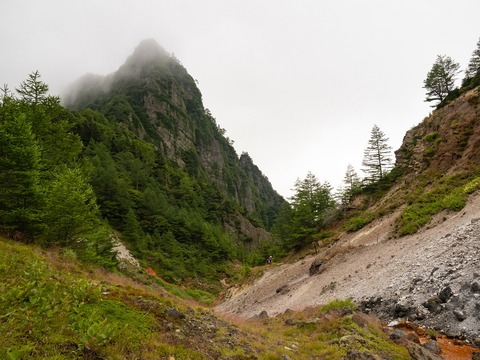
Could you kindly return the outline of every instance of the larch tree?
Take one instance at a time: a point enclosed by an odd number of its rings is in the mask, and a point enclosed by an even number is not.
[[[471,58],[467,68],[465,72],[465,79],[470,79],[477,75],[480,71],[480,38],[477,43],[477,47],[474,51]]]
[[[454,90],[456,78],[457,75],[460,71],[460,65],[447,56],[443,55],[438,55],[436,60],[424,81],[424,88],[427,90],[425,102],[435,101],[442,102],[451,91]]]
[[[371,131],[371,135],[367,147],[364,152],[364,158],[362,162],[363,169],[362,170],[366,175],[365,179],[367,183],[373,183],[379,180],[391,170],[392,166],[391,152],[392,148],[388,144],[388,139],[378,126],[374,125]]]
[[[47,98],[47,94],[49,89],[48,85],[40,80],[41,76],[37,70],[29,75],[28,79],[24,81],[20,84],[20,87],[16,89],[17,93],[21,96],[22,100],[26,102],[35,106]]]

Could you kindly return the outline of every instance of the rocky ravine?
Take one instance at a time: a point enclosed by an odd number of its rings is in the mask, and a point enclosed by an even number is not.
[[[395,239],[388,239],[388,235],[398,213],[377,221],[357,233],[345,235],[333,246],[316,255],[310,255],[292,264],[281,264],[268,269],[254,285],[244,289],[230,288],[225,301],[215,309],[220,312],[250,318],[265,310],[272,317],[289,309],[299,310],[338,299],[352,298],[362,311],[377,313],[384,321],[410,320],[453,336],[480,342],[480,193],[476,192],[470,199],[466,207],[459,213],[441,214],[437,215],[437,224],[414,235]]]

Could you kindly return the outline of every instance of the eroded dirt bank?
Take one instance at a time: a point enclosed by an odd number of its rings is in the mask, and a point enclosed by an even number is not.
[[[474,341],[479,339],[480,329],[480,193],[471,196],[466,207],[460,213],[440,214],[436,220],[437,224],[414,235],[396,239],[388,239],[388,235],[398,213],[379,220],[355,234],[344,234],[336,244],[316,255],[309,255],[295,263],[283,264],[267,269],[261,278],[253,285],[244,289],[230,288],[226,300],[215,309],[220,312],[250,318],[265,310],[272,317],[289,309],[298,310],[328,302],[334,299],[352,298],[364,311],[373,311],[385,321],[407,319],[440,330],[452,336],[464,337]],[[310,269],[314,260],[321,264],[316,274],[310,276]]]

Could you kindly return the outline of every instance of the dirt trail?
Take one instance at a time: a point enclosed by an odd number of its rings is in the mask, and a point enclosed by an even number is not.
[[[389,240],[388,235],[398,213],[376,221],[355,234],[344,234],[335,245],[316,255],[309,255],[295,263],[283,264],[267,269],[261,278],[248,288],[240,289],[231,288],[226,300],[215,309],[220,312],[249,318],[265,311],[272,317],[289,309],[296,310],[329,302],[334,299],[352,298],[356,303],[372,297],[393,298],[410,306],[419,306],[436,294],[445,286],[450,286],[455,294],[467,283],[474,281],[480,272],[480,193],[471,196],[466,207],[460,213],[438,214],[435,225],[414,235]],[[479,335],[479,320],[475,321],[467,319],[460,325],[471,333]],[[309,276],[309,269],[314,259],[322,259],[321,271],[318,275]]]

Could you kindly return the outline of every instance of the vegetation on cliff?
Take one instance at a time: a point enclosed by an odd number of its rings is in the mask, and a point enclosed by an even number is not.
[[[94,87],[83,84],[69,100],[70,105],[78,110],[69,110],[62,106],[59,99],[48,95],[48,88],[36,71],[13,93],[6,87],[0,100],[0,136],[3,145],[0,153],[1,183],[0,229],[5,234],[18,240],[71,247],[85,260],[97,262],[107,267],[116,265],[110,237],[115,231],[146,267],[150,266],[166,280],[175,283],[195,280],[195,285],[215,292],[219,290],[218,279],[232,275],[229,264],[239,262],[254,265],[265,258],[273,242],[267,231],[272,225],[284,199],[274,191],[270,183],[246,153],[239,157],[209,111],[203,108],[200,94],[193,80],[176,58],[167,55],[158,45],[143,42],[117,73],[102,81],[97,78]]]

